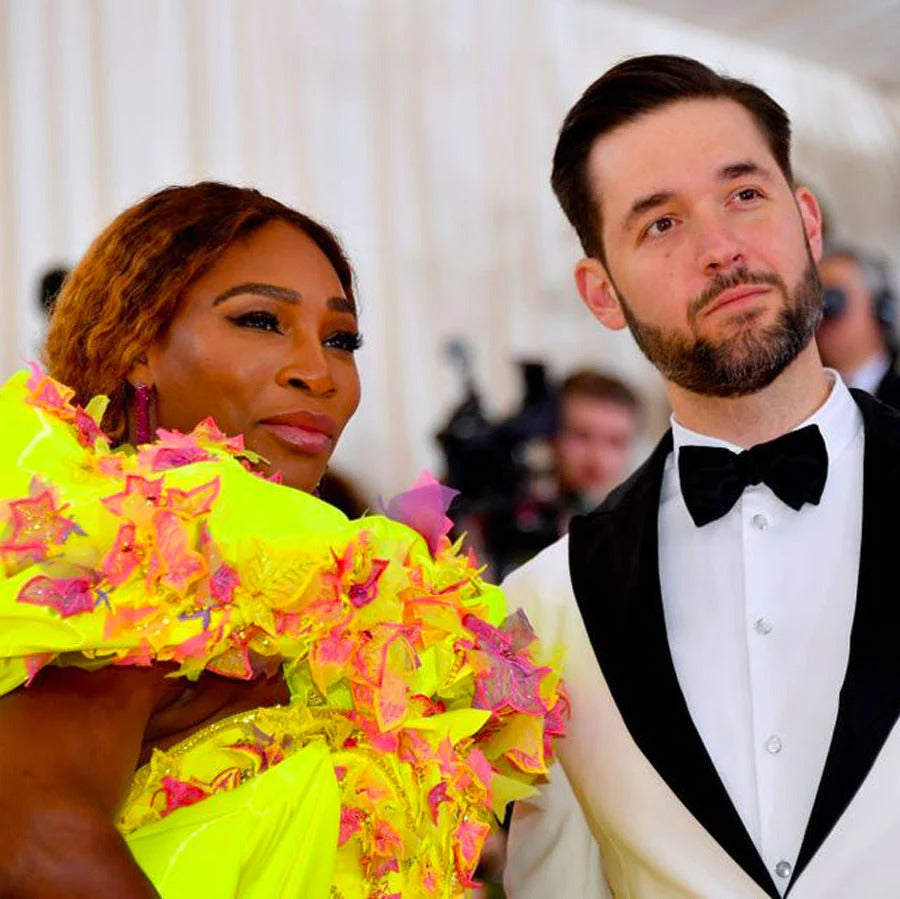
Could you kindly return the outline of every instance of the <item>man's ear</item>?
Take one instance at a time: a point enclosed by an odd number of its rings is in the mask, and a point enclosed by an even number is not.
[[[627,324],[615,288],[604,265],[596,258],[588,257],[580,260],[576,265],[574,274],[577,288],[582,300],[590,311],[603,325],[613,330],[622,330]]]
[[[823,215],[819,204],[815,196],[808,188],[802,186],[795,189],[795,196],[804,229],[814,261],[819,262],[822,254],[822,245]]]

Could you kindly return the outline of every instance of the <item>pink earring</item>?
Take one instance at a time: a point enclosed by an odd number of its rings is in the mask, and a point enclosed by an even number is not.
[[[153,386],[141,384],[135,387],[136,400],[135,405],[135,444],[139,445],[151,442],[152,436],[150,418],[150,408]]]

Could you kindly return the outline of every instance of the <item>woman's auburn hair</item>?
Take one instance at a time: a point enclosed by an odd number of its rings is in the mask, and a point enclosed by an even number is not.
[[[66,279],[54,306],[43,353],[48,374],[75,390],[74,402],[83,404],[100,393],[110,398],[102,426],[115,444],[127,437],[127,410],[134,392],[126,379],[139,357],[170,325],[187,288],[213,266],[232,244],[272,221],[283,221],[305,233],[329,259],[348,298],[355,301],[353,270],[336,236],[319,222],[253,189],[209,181],[187,186],[172,186],[156,192],[121,213],[101,232]]]

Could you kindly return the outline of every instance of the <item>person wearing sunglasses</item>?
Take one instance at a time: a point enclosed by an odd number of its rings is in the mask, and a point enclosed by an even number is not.
[[[869,254],[848,245],[830,249],[818,265],[824,291],[824,317],[817,334],[817,343],[824,363],[838,371],[849,386],[867,391],[894,408],[900,408],[900,375],[896,370],[897,350],[895,328],[896,306],[888,270],[885,264]]]

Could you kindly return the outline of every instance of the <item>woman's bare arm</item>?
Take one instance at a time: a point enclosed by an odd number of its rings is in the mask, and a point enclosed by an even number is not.
[[[40,899],[65,895],[74,899],[102,896],[142,899],[158,895],[134,861],[113,824],[117,810],[127,793],[136,765],[146,725],[163,689],[163,672],[157,669],[107,668],[91,673],[74,668],[47,668],[29,688],[22,688],[0,699],[0,897]]]

